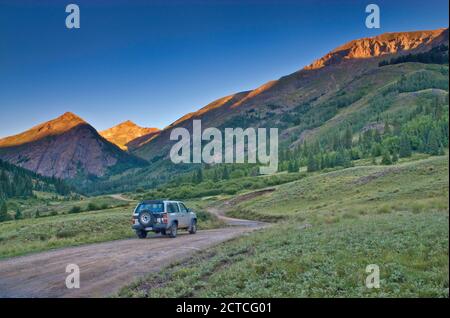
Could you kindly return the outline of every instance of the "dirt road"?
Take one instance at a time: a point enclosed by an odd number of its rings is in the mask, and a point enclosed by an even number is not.
[[[121,194],[113,194],[108,196],[110,196],[110,197],[115,199],[124,201],[129,202],[136,202],[136,201],[125,197]]]
[[[243,234],[265,226],[265,224],[260,222],[232,219],[221,216],[218,209],[211,209],[211,212],[216,213],[231,226],[219,229],[199,231],[194,235],[185,234],[181,231],[177,238],[173,239],[157,235],[143,240],[135,239],[121,240],[61,249],[18,257],[0,261],[0,297],[103,297],[115,293],[123,286],[130,283],[138,277],[161,269],[173,262],[185,259],[194,253]],[[65,272],[67,264],[77,264],[80,269],[80,289],[67,289],[65,283],[66,276],[69,275]]]

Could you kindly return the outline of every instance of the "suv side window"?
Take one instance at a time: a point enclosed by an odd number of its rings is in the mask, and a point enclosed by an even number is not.
[[[179,209],[177,204],[173,203],[168,203],[167,205],[167,209],[168,213],[175,213],[179,212]]]
[[[180,208],[180,209],[182,213],[187,213],[188,211],[188,210],[184,204],[180,202],[178,203]]]

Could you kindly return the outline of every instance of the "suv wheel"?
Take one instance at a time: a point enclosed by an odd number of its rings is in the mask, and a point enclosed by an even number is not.
[[[137,230],[136,232],[137,236],[141,239],[143,239],[147,237],[147,232],[142,230]]]
[[[196,220],[192,220],[191,225],[189,229],[189,233],[191,234],[195,234],[197,231],[197,226],[196,222],[197,224]]]
[[[177,236],[177,232],[178,226],[177,228],[177,223],[174,222],[171,226],[170,229],[170,234],[169,234],[171,238],[175,238]]]

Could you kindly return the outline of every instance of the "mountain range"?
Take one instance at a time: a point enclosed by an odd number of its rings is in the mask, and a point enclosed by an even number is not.
[[[192,128],[192,119],[202,119],[202,129],[209,127],[279,127],[281,148],[291,148],[305,141],[329,133],[331,128],[350,122],[359,114],[366,113],[370,107],[368,98],[390,83],[397,81],[403,76],[425,70],[422,63],[407,63],[380,67],[380,61],[406,55],[427,52],[440,45],[448,45],[448,29],[425,31],[388,33],[374,37],[354,40],[334,50],[302,69],[250,91],[239,92],[219,99],[194,112],[185,115],[162,130],[140,127],[129,120],[99,133],[90,125],[73,113],[66,113],[58,118],[34,127],[20,134],[0,139],[0,159],[47,176],[69,179],[89,175],[103,178],[103,182],[113,182],[107,177],[115,172],[115,182],[134,177],[135,185],[143,184],[163,171],[156,172],[167,157],[172,143],[169,138],[170,132],[175,127]],[[358,125],[373,125],[370,117],[358,121]],[[124,172],[128,168],[143,167],[139,172]],[[442,78],[438,71],[426,69],[430,74],[435,72],[437,77]]]
[[[108,168],[117,165],[140,165],[143,161],[123,151],[118,147],[105,139],[90,125],[73,113],[67,112],[60,117],[38,125],[24,132],[14,136],[4,138],[0,140],[0,158],[11,163],[46,176],[61,178],[73,178],[79,175],[88,176],[86,175],[100,176],[104,175]]]
[[[264,126],[268,124],[281,128],[284,139],[294,138],[303,140],[306,134],[312,135],[310,131],[301,131],[303,127],[285,127],[283,115],[290,114],[294,108],[307,103],[313,108],[325,101],[333,99],[334,95],[342,90],[355,91],[358,86],[373,84],[373,89],[384,85],[398,76],[401,70],[383,69],[378,67],[379,60],[414,53],[427,51],[434,47],[444,44],[448,44],[448,28],[426,31],[387,33],[379,36],[352,41],[332,51],[301,70],[265,84],[253,90],[236,93],[216,100],[197,111],[185,115],[161,131],[148,142],[133,150],[135,154],[148,160],[158,157],[163,153],[167,154],[172,144],[169,140],[170,130],[176,127],[183,127],[191,129],[193,119],[202,119],[202,127]]]

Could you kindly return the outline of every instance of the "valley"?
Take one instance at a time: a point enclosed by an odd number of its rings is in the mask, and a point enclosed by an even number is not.
[[[259,190],[244,189],[235,194],[198,197],[187,201],[188,206],[200,211],[199,226],[199,236],[181,236],[174,240],[153,236],[145,240],[134,239],[128,222],[134,202],[123,196],[86,198],[83,207],[104,202],[116,205],[104,210],[52,216],[36,219],[0,223],[0,253],[5,260],[0,262],[3,271],[11,267],[25,266],[20,275],[7,274],[7,281],[0,280],[0,286],[9,286],[10,295],[23,296],[106,296],[110,294],[125,297],[228,297],[384,297],[448,297],[448,155],[410,158],[393,166],[363,165],[326,172],[317,172]],[[86,269],[89,277],[96,277],[96,283],[86,280],[87,288],[72,292],[57,287],[58,260],[85,262],[91,264]],[[154,252],[160,245],[164,250],[182,240],[193,249],[173,250],[161,258],[153,256],[148,259],[152,269],[130,271],[128,263],[134,258],[142,260],[148,247]],[[36,284],[13,288],[14,279],[23,279],[28,262],[41,262],[45,260],[55,268],[35,276]],[[380,265],[382,274],[382,289],[370,291],[364,287],[365,267],[374,263]],[[99,280],[95,270],[104,271],[108,264],[94,258],[105,254],[108,249],[115,250],[107,259],[114,258],[114,280]],[[257,224],[242,219],[262,220],[272,223],[270,227],[239,237]],[[229,242],[214,246],[205,243],[214,243],[216,234]],[[81,203],[76,201],[63,206],[66,211]],[[142,249],[129,249],[136,244],[142,245]],[[64,250],[63,246],[79,246]],[[203,230],[216,227],[218,230]],[[29,256],[11,257],[24,254]],[[34,252],[51,250],[43,253]]]
[[[143,128],[128,120],[100,132],[85,120],[70,112],[18,134],[0,139],[0,296],[66,297],[77,296],[158,297],[449,297],[448,226],[449,174],[449,101],[448,28],[425,31],[387,33],[375,37],[353,40],[335,49],[302,69],[249,91],[235,93],[212,102],[197,111],[188,113],[163,129],[154,128],[151,122]],[[188,147],[196,120],[202,120],[199,134],[207,128],[274,128],[278,128],[277,173],[262,175],[258,163],[172,163],[170,153],[176,140],[169,138],[173,129],[185,129],[189,136]],[[171,240],[154,235],[144,240],[136,239],[130,223],[132,212],[138,201],[157,198],[181,199],[198,214],[199,235],[183,235]],[[63,287],[64,263],[78,261],[85,267],[86,289],[71,292]],[[381,288],[371,290],[365,286],[366,268],[370,263],[380,266]],[[183,240],[187,248],[176,248]],[[114,273],[112,278],[105,275],[106,270]],[[18,283],[25,280],[30,283],[23,287]]]

